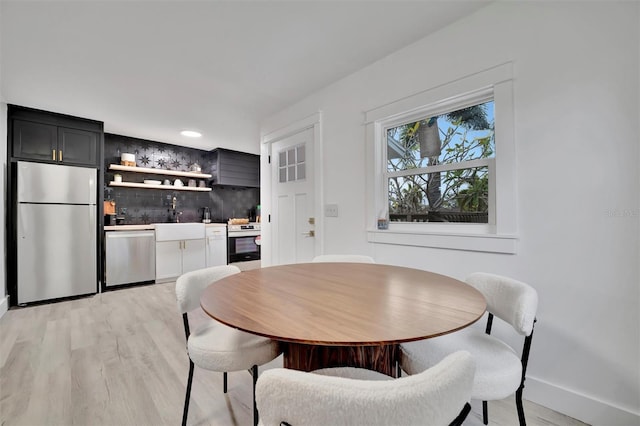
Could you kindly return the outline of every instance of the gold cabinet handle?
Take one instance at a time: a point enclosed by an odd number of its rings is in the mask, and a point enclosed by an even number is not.
[[[59,150],[59,161],[63,161],[63,159],[62,150]]]
[[[52,160],[55,161],[56,161],[56,150],[52,150]]]

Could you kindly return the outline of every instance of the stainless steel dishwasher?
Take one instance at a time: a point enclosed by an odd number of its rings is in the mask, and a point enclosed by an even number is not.
[[[105,249],[106,253],[105,278],[106,287],[124,284],[155,281],[155,234],[153,230],[141,230],[139,231],[106,231],[106,238]]]

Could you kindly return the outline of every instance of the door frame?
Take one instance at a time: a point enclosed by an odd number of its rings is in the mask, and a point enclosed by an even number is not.
[[[272,265],[272,249],[273,241],[270,217],[272,210],[272,197],[273,193],[272,182],[272,168],[271,159],[275,158],[272,154],[272,144],[300,132],[313,128],[314,142],[314,170],[313,177],[315,231],[315,251],[316,255],[323,253],[324,243],[324,218],[322,214],[323,198],[322,116],[322,112],[320,111],[307,117],[284,126],[261,137],[261,219],[262,223],[261,230],[262,249],[261,256],[261,263],[263,267]]]

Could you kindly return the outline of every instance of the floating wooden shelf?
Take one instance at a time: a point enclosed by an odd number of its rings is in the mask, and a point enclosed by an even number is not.
[[[205,179],[211,178],[213,176],[209,174],[194,172],[188,172],[150,168],[138,167],[126,166],[114,164],[110,164],[109,169],[113,170],[140,173],[151,174],[164,175],[185,177]],[[203,190],[201,187],[199,190]]]
[[[127,187],[149,189],[175,190],[184,191],[194,191],[207,192],[213,189],[209,187],[193,187],[185,186],[163,185],[159,185],[139,183],[129,182],[119,182],[111,181],[109,184],[110,186]]]

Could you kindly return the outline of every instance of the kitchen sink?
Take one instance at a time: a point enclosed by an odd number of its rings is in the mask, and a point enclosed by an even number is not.
[[[154,224],[156,241],[169,241],[182,240],[205,239],[205,224],[201,223],[159,223]]]

